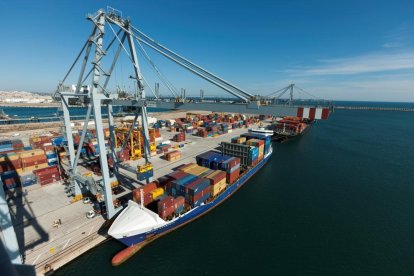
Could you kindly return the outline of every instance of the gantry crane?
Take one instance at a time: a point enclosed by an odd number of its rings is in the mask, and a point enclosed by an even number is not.
[[[150,164],[150,152],[151,144],[148,130],[147,111],[147,106],[171,109],[200,110],[236,113],[271,115],[275,116],[290,115],[296,116],[301,107],[293,104],[287,105],[261,104],[260,97],[255,96],[215,75],[169,49],[148,36],[130,24],[130,19],[123,18],[121,12],[110,7],[106,11],[101,9],[86,18],[92,22],[92,31],[74,62],[65,76],[58,86],[55,99],[60,100],[62,104],[64,127],[69,157],[69,163],[68,167],[69,181],[72,185],[75,198],[82,196],[82,189],[91,186],[91,180],[77,173],[77,166],[80,156],[80,149],[76,153],[72,133],[69,104],[74,101],[80,102],[87,107],[85,121],[79,145],[83,144],[89,120],[93,111],[97,139],[100,155],[100,162],[102,173],[102,182],[98,188],[102,190],[107,210],[107,217],[112,218],[117,212],[112,201],[110,173],[108,167],[108,161],[105,157],[107,150],[105,143],[102,121],[101,106],[108,106],[108,121],[111,141],[115,141],[115,131],[113,112],[113,106],[132,107],[135,111],[135,117],[129,129],[124,132],[122,147],[116,147],[114,143],[110,143],[110,153],[114,163],[114,171],[119,167],[125,168],[118,159],[118,153],[124,149],[135,127],[138,117],[141,117],[141,126],[143,141],[143,154],[146,164]],[[176,90],[161,73],[142,46],[146,45],[167,58],[191,72],[236,97],[239,100],[232,103],[220,103],[188,101],[180,98]],[[121,51],[125,52],[131,62],[134,73],[133,77],[137,89],[132,97],[121,99],[108,91],[108,84],[118,60]],[[136,50],[136,44],[141,48],[144,57],[161,80],[179,101],[165,101],[159,98],[159,93],[154,93],[154,100],[148,100],[144,88],[143,77],[141,73]],[[66,84],[67,78],[78,62],[81,62],[81,66],[74,92],[70,90],[70,86]],[[102,61],[109,53],[109,48],[117,46],[109,69],[104,70]],[[104,47],[104,34],[108,30],[114,34],[113,39]],[[85,72],[93,50],[94,55],[89,72]],[[85,83],[89,76],[93,77],[90,85]]]

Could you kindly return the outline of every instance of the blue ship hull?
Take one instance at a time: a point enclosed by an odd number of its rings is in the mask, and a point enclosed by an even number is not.
[[[211,210],[229,197],[235,192],[243,185],[257,172],[264,166],[271,157],[272,153],[270,153],[254,167],[249,170],[245,173],[236,181],[231,185],[221,194],[210,202],[195,208],[186,213],[169,224],[163,226],[144,233],[128,237],[117,239],[122,243],[129,247],[143,242],[148,239],[152,239],[165,233],[173,230],[188,223]]]

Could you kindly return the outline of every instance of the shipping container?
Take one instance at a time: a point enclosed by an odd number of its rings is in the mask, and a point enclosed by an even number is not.
[[[175,210],[174,205],[171,206],[166,208],[167,209],[162,209],[158,214],[161,218],[165,220],[174,214]]]
[[[210,187],[209,185],[206,189],[197,194],[193,196],[189,196],[188,201],[188,202],[193,208],[200,205],[207,200],[210,196],[211,194]]]
[[[196,165],[197,166],[190,168],[191,169],[187,170],[187,173],[198,176],[204,173],[209,170],[208,168]]]
[[[226,176],[226,181],[228,184],[232,184],[239,178],[240,172],[240,168],[238,168],[238,169],[231,173],[227,173]]]
[[[210,180],[210,185],[214,185],[221,181],[226,179],[226,172],[218,170],[204,177]]]
[[[132,193],[133,193],[133,198],[135,202],[140,203],[141,193],[140,191],[142,190],[144,195],[149,193],[157,188],[157,182],[154,182],[154,181],[135,189],[134,189]]]
[[[159,212],[172,206],[174,206],[174,197],[170,196],[168,196],[163,199],[159,201],[158,200],[157,206],[158,212]]]
[[[20,158],[24,158],[36,156],[39,156],[43,155],[44,157],[44,151],[40,149],[33,149],[35,150],[31,150],[22,152],[19,153],[20,157]]]
[[[18,154],[14,152],[9,152],[11,153],[1,154],[0,157],[0,162],[8,161],[12,161],[19,160],[20,158],[19,154]]]
[[[186,190],[185,195],[188,196],[194,196],[205,189],[210,186],[210,180],[208,179],[203,178],[199,178],[194,181],[186,185]]]
[[[226,181],[226,176],[224,172],[223,171],[224,175],[224,178],[223,178],[214,185],[210,185],[211,190],[211,194],[213,197],[216,196],[226,189],[227,184]]]
[[[42,163],[42,164],[35,165],[27,167],[26,167],[22,170],[25,172],[33,171],[35,170],[49,167],[50,166],[46,163]]]
[[[162,188],[157,188],[155,189],[150,192],[153,198],[153,200],[155,200],[160,197],[164,195],[164,189]]]

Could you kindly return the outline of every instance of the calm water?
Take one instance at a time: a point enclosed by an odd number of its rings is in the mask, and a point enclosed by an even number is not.
[[[169,234],[149,245],[120,267],[111,267],[110,260],[123,246],[114,240],[110,241],[82,256],[56,273],[58,275],[88,275],[92,274],[109,275],[221,275],[225,274],[240,275],[414,275],[414,269],[414,112],[352,111],[341,110],[332,115],[328,121],[317,123],[304,137],[284,144],[274,144],[276,149],[270,162],[230,199],[208,214],[192,223]]]

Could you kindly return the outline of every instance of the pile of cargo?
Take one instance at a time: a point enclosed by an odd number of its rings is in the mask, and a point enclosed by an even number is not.
[[[263,135],[264,134],[252,133],[244,133],[246,134],[242,134],[241,137],[245,137],[247,141],[251,139],[256,139],[263,140],[264,142],[264,155],[265,155],[269,152],[271,144],[271,136]]]
[[[0,154],[24,150],[24,146],[21,140],[15,139],[13,140],[6,140],[0,141]]]
[[[45,168],[49,166],[47,157],[44,151],[40,149],[32,149],[34,150],[30,150],[19,153],[19,154],[21,161],[23,172],[32,171],[38,169]]]
[[[186,139],[185,133],[184,132],[180,132],[176,134],[175,134],[173,138],[173,141],[176,142],[184,142]]]
[[[137,176],[138,180],[142,181],[146,179],[148,179],[153,176],[153,167],[151,163],[145,163],[147,164],[137,166]]]
[[[164,156],[167,161],[175,161],[181,158],[181,152],[177,150],[176,150],[169,152],[165,153],[165,155]]]
[[[59,171],[57,167],[58,161],[58,157],[53,142],[57,142],[63,143],[63,137],[60,141],[56,141],[60,138],[52,135],[34,136],[30,137],[29,141],[31,145],[25,148],[21,140],[10,140],[0,141],[0,172],[3,185],[6,190],[11,190],[20,187],[26,187],[37,183],[43,185],[57,181],[60,177]],[[42,173],[42,170],[50,170],[54,173]],[[40,175],[36,175],[39,170]]]
[[[297,135],[301,134],[308,126],[308,125],[302,118],[290,116],[286,116],[281,119],[277,121],[276,120],[276,124],[273,124],[272,127],[275,132],[279,134],[290,135],[294,136]]]
[[[43,186],[44,185],[52,183],[60,180],[60,175],[59,170],[57,166],[52,166],[50,167],[33,171],[33,174],[36,176],[37,180],[38,183]]]
[[[214,151],[211,151],[201,154],[196,157],[197,164],[201,166],[215,170],[220,170],[226,172],[226,182],[229,184],[233,184],[238,178],[240,174],[240,166],[241,160],[238,156],[234,156],[224,155],[218,152]]]

